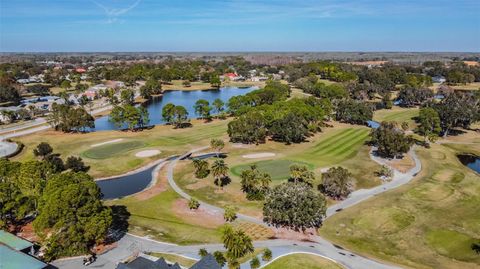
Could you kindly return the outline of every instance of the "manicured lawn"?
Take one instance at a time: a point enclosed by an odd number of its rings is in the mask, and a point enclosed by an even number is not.
[[[470,246],[475,241],[480,242],[480,176],[462,165],[456,158],[457,152],[467,152],[480,153],[480,143],[463,145],[457,144],[442,145],[433,144],[431,149],[417,149],[418,154],[422,161],[423,169],[419,176],[413,182],[394,190],[375,197],[358,205],[343,211],[327,220],[319,231],[321,235],[342,246],[362,254],[413,268],[480,268],[480,256],[474,253]],[[464,136],[464,142],[470,143],[474,140],[469,136]]]
[[[235,176],[240,176],[243,170],[248,170],[252,164],[255,164],[260,171],[267,173],[272,177],[272,181],[281,181],[287,179],[290,173],[289,167],[293,164],[306,165],[311,169],[315,167],[310,164],[302,162],[280,159],[282,160],[268,160],[256,162],[248,164],[239,165],[232,168],[231,171]]]
[[[308,254],[293,254],[286,256],[282,257],[262,268],[267,269],[302,268],[303,269],[342,269],[343,267],[338,264],[334,262],[316,255]]]
[[[40,142],[48,142],[53,148],[55,153],[60,153],[64,159],[70,155],[81,156],[87,165],[91,165],[90,174],[95,177],[101,177],[121,174],[142,166],[154,160],[176,154],[182,153],[197,147],[208,145],[210,139],[214,137],[222,137],[226,136],[226,132],[228,120],[208,123],[201,121],[192,121],[194,127],[182,129],[175,129],[171,126],[159,125],[152,129],[139,132],[107,131],[102,131],[83,134],[66,134],[49,130],[21,137],[14,139],[25,143],[25,149],[14,159],[23,161],[33,159],[34,157],[32,151]],[[157,149],[161,151],[161,155],[145,158],[135,157],[135,153],[145,149]],[[110,141],[116,139],[124,139],[120,142],[93,147],[91,145]]]
[[[400,124],[403,122],[408,122],[411,129],[412,128],[416,125],[415,124],[414,118],[418,116],[419,112],[419,108],[403,108],[395,106],[391,109],[383,109],[375,111],[373,119],[376,121],[380,122],[385,121],[394,121]]]
[[[177,255],[173,254],[161,253],[148,253],[148,255],[155,256],[155,257],[162,258],[163,257],[167,262],[172,263],[177,263],[181,266],[184,267],[189,268],[198,261],[191,259],[190,259]]]
[[[181,218],[172,211],[175,200],[181,198],[172,190],[169,189],[147,200],[140,200],[135,197],[129,197],[114,201],[108,201],[108,204],[122,205],[126,207],[128,211],[131,215],[129,219],[129,232],[139,235],[148,235],[158,240],[180,244],[217,243],[220,239],[220,234],[219,227],[203,227],[197,224],[189,224],[187,220]]]
[[[191,86],[186,88],[183,84],[183,80],[173,80],[172,82],[171,80],[171,85],[163,84],[162,87],[163,90],[179,90],[183,91],[204,90],[208,90],[212,89],[211,85],[210,83],[200,82],[191,82]],[[256,86],[263,87],[265,84],[265,82],[256,82],[247,81],[243,82],[226,82],[222,83],[222,87],[245,87]]]
[[[165,177],[165,168],[160,172],[161,180],[156,184],[161,184],[165,186],[164,190],[149,198],[145,199],[140,195],[131,196],[116,200],[110,200],[105,202],[109,205],[125,206],[130,215],[128,219],[129,227],[129,232],[142,236],[147,235],[152,237],[157,240],[162,241],[180,244],[216,243],[220,241],[220,224],[216,225],[211,223],[203,223],[192,218],[192,216],[188,216],[179,213],[178,204],[177,202],[183,199],[169,187]]]
[[[131,140],[131,141],[112,143],[94,147],[83,152],[81,156],[92,159],[104,159],[120,155],[128,152],[134,149],[140,148],[144,146],[143,142],[136,140]]]
[[[289,168],[292,163],[305,164],[316,173],[315,188],[321,181],[321,170],[327,167],[340,165],[346,167],[353,173],[357,188],[368,188],[381,183],[374,173],[380,167],[368,157],[369,147],[365,145],[370,129],[365,127],[341,124],[335,123],[335,128],[327,128],[324,132],[311,137],[308,142],[297,144],[288,145],[271,141],[257,146],[253,145],[238,148],[228,142],[224,150],[227,154],[226,163],[231,169],[229,174],[231,181],[228,185],[222,188],[215,186],[212,174],[203,179],[196,179],[192,162],[188,160],[180,162],[176,168],[174,177],[179,186],[188,193],[199,200],[220,206],[236,205],[241,213],[261,217],[262,213],[262,203],[254,201],[248,201],[242,191],[239,176],[242,171],[249,168],[253,164],[257,165],[261,171],[265,171],[272,176],[273,184],[278,184],[286,181],[290,175]],[[275,153],[275,157],[256,159],[245,159],[244,155],[254,153]]]

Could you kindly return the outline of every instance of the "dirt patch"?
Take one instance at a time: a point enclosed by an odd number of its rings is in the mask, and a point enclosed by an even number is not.
[[[151,187],[139,193],[135,194],[135,198],[141,201],[143,201],[149,199],[166,190],[168,185],[168,183],[166,175],[166,170],[165,172],[163,168],[155,175],[156,179],[156,183]]]
[[[39,242],[40,238],[38,237],[34,231],[32,223],[34,222],[30,222],[20,227],[16,227],[17,232],[16,235],[22,238],[32,242]]]
[[[134,155],[137,157],[143,158],[147,157],[151,157],[157,155],[161,153],[159,150],[146,150],[138,152]]]
[[[206,209],[201,206],[195,210],[190,210],[188,206],[188,201],[182,198],[175,200],[172,206],[172,210],[175,215],[180,218],[188,222],[188,223],[198,225],[204,227],[214,228],[224,224],[224,220],[223,215]]]
[[[233,143],[231,146],[234,148],[249,148],[253,146],[249,144]]]
[[[274,228],[272,229],[275,234],[275,238],[290,240],[301,241],[315,241],[316,231],[316,230],[312,228],[308,229],[304,232],[298,232],[290,229],[282,228]]]
[[[91,145],[90,147],[96,147],[104,145],[118,142],[123,141],[123,138],[119,138],[121,139],[116,139],[104,142]]]
[[[210,186],[210,184],[207,178],[203,179],[201,179],[194,183],[186,185],[185,188],[189,189],[190,190],[197,190],[206,187]]]
[[[249,159],[264,158],[274,157],[277,154],[269,152],[268,152],[265,152],[261,153],[257,153],[244,155],[241,157]]]
[[[415,167],[415,163],[411,156],[407,154],[406,153],[402,159],[395,159],[387,160],[386,162],[388,166],[392,167],[397,170],[403,173],[405,173],[411,169]]]

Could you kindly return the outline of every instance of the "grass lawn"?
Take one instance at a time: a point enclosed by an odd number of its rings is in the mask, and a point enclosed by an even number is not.
[[[293,254],[286,256],[282,257],[262,268],[267,269],[278,269],[291,268],[314,269],[342,269],[343,267],[338,264],[334,262],[316,255],[308,254]]]
[[[480,143],[475,144],[433,144],[431,149],[418,149],[418,154],[422,161],[423,169],[420,175],[412,182],[395,190],[375,197],[354,207],[345,210],[327,220],[319,231],[321,235],[342,246],[357,252],[412,268],[480,268],[480,256],[471,251],[471,243],[480,241],[480,177],[471,170],[463,166],[456,157],[457,152],[465,152],[480,153]],[[472,143],[473,137],[466,135],[463,142]]]
[[[458,85],[450,86],[454,89],[459,90],[479,90],[480,88],[480,82],[476,82],[472,83],[469,83],[465,85]]]
[[[106,159],[111,157],[118,156],[131,150],[144,147],[143,141],[134,140],[130,140],[130,141],[107,144],[101,146],[97,146],[87,150],[82,153],[82,157],[93,159]]]
[[[191,82],[191,86],[186,88],[183,84],[183,80],[173,80],[172,82],[171,80],[171,85],[165,84],[162,85],[162,89],[165,90],[179,90],[183,91],[204,90],[208,90],[212,89],[210,83],[200,82]],[[265,84],[265,82],[253,82],[249,81],[241,82],[235,82],[231,81],[233,82],[226,82],[222,83],[222,87],[245,87],[256,86],[263,87]]]
[[[383,109],[375,111],[374,115],[373,120],[380,122],[385,121],[394,121],[400,124],[403,122],[408,122],[411,129],[415,126],[415,122],[413,118],[418,116],[419,114],[419,109],[417,108],[403,108],[396,106],[395,106],[391,109]]]
[[[15,140],[23,142],[26,146],[22,153],[14,158],[16,160],[26,161],[34,158],[32,151],[40,142],[48,142],[53,148],[55,153],[60,153],[64,159],[70,155],[81,156],[87,164],[91,166],[90,174],[95,177],[101,177],[115,175],[124,173],[142,166],[156,159],[166,157],[175,154],[182,153],[194,148],[207,145],[211,138],[226,136],[226,132],[228,120],[222,121],[215,121],[210,123],[194,120],[192,128],[179,129],[175,129],[171,126],[159,125],[152,129],[139,132],[107,131],[103,131],[81,134],[67,134],[50,130],[44,131],[21,137],[15,138]],[[160,155],[147,158],[140,158],[135,156],[136,152],[141,151],[147,149],[157,149],[161,151]],[[110,141],[116,139],[124,139],[120,142],[93,147],[91,145]]]
[[[187,258],[177,255],[173,254],[161,253],[153,253],[151,252],[147,254],[155,257],[162,258],[163,258],[168,262],[173,264],[176,263],[183,267],[189,268],[198,261],[191,259]]]
[[[156,184],[161,184],[165,185],[165,189],[152,197],[145,199],[138,195],[131,196],[116,200],[112,200],[106,201],[107,205],[125,206],[130,215],[128,220],[129,226],[129,232],[142,236],[149,236],[157,240],[162,241],[180,244],[219,243],[220,239],[220,226],[212,223],[204,223],[197,221],[191,216],[179,214],[177,205],[177,201],[182,199],[179,195],[170,188],[165,178],[165,171],[161,171],[159,176],[164,177]]]
[[[286,176],[290,174],[289,168],[292,164],[307,165],[311,169],[315,168],[311,164],[289,160],[279,159],[281,160],[267,160],[254,163],[260,171],[267,173],[271,176],[273,182],[285,180]],[[243,165],[238,165],[231,169],[232,174],[236,176],[240,176],[241,172],[250,168],[250,164],[245,164]]]
[[[288,145],[271,141],[257,146],[251,145],[239,148],[228,142],[224,151],[228,153],[225,161],[230,168],[231,183],[222,188],[215,186],[212,174],[203,179],[197,179],[194,174],[194,170],[191,160],[181,161],[176,168],[174,177],[181,188],[194,197],[202,201],[214,204],[221,207],[228,205],[236,205],[241,213],[261,217],[262,206],[261,202],[248,201],[242,191],[239,176],[241,172],[253,164],[257,165],[260,170],[270,173],[274,184],[279,184],[286,181],[289,176],[289,166],[294,163],[305,164],[316,173],[316,186],[321,182],[321,170],[326,167],[340,165],[349,169],[355,177],[357,188],[367,188],[378,185],[380,181],[373,173],[379,169],[379,165],[372,161],[368,155],[369,147],[364,144],[369,134],[369,128],[335,123],[335,128],[326,128],[324,132],[311,137],[308,142],[297,144]],[[277,154],[273,158],[253,159],[244,159],[243,154],[269,152]]]

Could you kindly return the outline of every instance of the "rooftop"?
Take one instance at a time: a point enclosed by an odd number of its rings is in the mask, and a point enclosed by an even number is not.
[[[44,268],[48,265],[42,262],[43,261],[38,260],[31,256],[19,251],[17,251],[4,245],[0,243],[0,257],[2,257],[0,260],[0,268],[17,269],[23,269],[27,268],[32,269],[40,269]],[[3,258],[7,256],[9,258]]]
[[[13,249],[20,251],[30,247],[34,244],[30,242],[14,235],[3,230],[0,230],[0,243],[2,243],[7,246],[8,246]]]

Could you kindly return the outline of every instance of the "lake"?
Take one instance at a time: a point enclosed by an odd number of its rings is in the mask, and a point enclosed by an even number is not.
[[[480,174],[480,157],[478,156],[473,155],[469,154],[459,154],[461,155],[457,155],[457,156],[461,163]]]
[[[165,124],[162,118],[162,112],[163,106],[169,103],[173,103],[175,105],[180,105],[185,107],[189,114],[189,118],[196,118],[194,107],[195,102],[200,99],[204,99],[209,101],[211,105],[213,101],[218,98],[225,102],[225,105],[231,97],[246,94],[259,88],[255,86],[253,87],[224,87],[217,90],[173,91],[165,91],[163,95],[158,97],[154,97],[152,100],[145,104],[149,113],[150,121],[151,125]],[[95,131],[112,130],[116,130],[118,129],[113,123],[109,122],[109,116],[104,116],[95,120]]]

